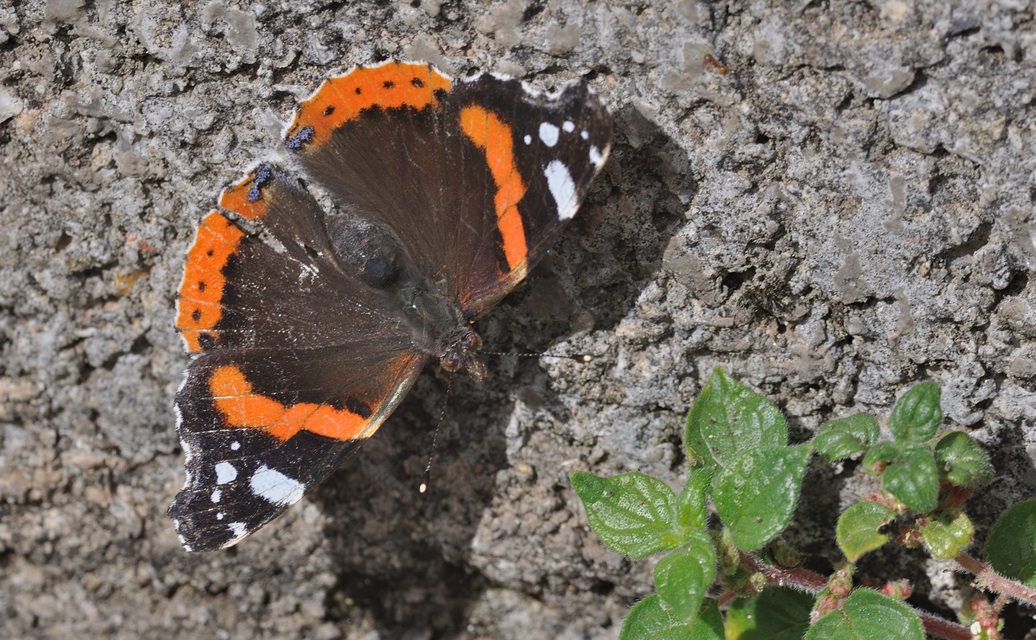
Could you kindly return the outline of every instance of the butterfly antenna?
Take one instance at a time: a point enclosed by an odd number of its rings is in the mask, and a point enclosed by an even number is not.
[[[545,352],[506,352],[480,351],[483,355],[502,356],[527,357],[542,358],[567,359],[583,363],[588,363],[593,361],[593,356],[589,354],[556,354]]]
[[[435,456],[438,436],[443,423],[452,388],[452,377],[447,377],[446,385],[446,397],[442,405],[433,435],[431,446],[427,463],[422,476],[422,480],[419,486],[419,492],[423,494],[426,493],[429,487],[431,470]]]
[[[426,493],[430,484],[431,469],[435,459],[438,436],[444,420],[447,406],[452,390],[452,377],[448,377],[446,383],[446,399],[443,403],[433,434],[431,449],[426,466],[422,475],[422,480],[419,486],[419,493]],[[480,351],[483,355],[504,356],[567,359],[582,363],[588,363],[593,360],[593,356],[586,354],[554,354],[542,352],[504,352]]]

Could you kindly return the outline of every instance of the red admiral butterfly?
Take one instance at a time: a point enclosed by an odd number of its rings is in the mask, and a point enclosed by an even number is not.
[[[582,82],[545,95],[514,79],[485,73],[455,82],[430,65],[391,61],[331,78],[301,105],[285,134],[285,147],[296,155],[307,176],[329,195],[334,210],[324,211],[307,186],[272,164],[261,164],[221,194],[219,205],[233,215],[212,211],[202,220],[187,258],[179,296],[177,327],[192,358],[176,398],[178,429],[185,455],[186,482],[168,512],[187,551],[230,547],[277,516],[335,469],[344,456],[373,434],[403,398],[426,363],[434,359],[448,372],[464,371],[478,381],[487,374],[471,322],[512,290],[544,255],[578,207],[609,154],[612,118],[595,94]]]

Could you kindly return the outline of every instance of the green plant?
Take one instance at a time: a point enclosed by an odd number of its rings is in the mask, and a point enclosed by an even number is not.
[[[1000,611],[1010,598],[1036,605],[1036,499],[1011,506],[989,533],[985,563],[965,553],[975,531],[963,508],[974,489],[992,479],[993,469],[977,442],[962,432],[941,433],[940,387],[928,381],[910,388],[895,404],[887,424],[891,439],[882,439],[877,418],[864,412],[823,424],[809,443],[789,445],[785,418],[773,404],[717,369],[692,407],[686,425],[685,446],[692,468],[679,495],[659,479],[633,472],[605,479],[585,472],[572,473],[571,482],[582,501],[591,527],[606,545],[636,561],[666,551],[653,570],[656,593],[633,606],[622,625],[620,640],[792,639],[924,639],[925,633],[947,639],[1000,638]],[[827,578],[798,566],[798,557],[778,538],[792,520],[808,463],[815,453],[830,462],[862,454],[863,469],[881,478],[883,489],[846,509],[839,517],[834,536],[845,558]],[[906,605],[910,589],[905,582],[890,582],[875,590],[853,585],[854,566],[861,556],[890,543],[892,533],[897,544],[926,549],[933,557],[952,560],[976,576],[976,586],[997,595],[992,603],[982,597],[967,604],[956,623]]]

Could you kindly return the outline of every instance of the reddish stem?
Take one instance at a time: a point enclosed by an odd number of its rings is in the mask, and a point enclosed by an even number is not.
[[[1036,605],[1036,590],[1002,576],[995,572],[988,563],[983,562],[965,553],[961,553],[953,559],[967,571],[975,575],[976,586],[988,591],[1009,596],[1019,601],[1027,602],[1032,605]]]
[[[763,562],[752,554],[742,551],[740,553],[741,564],[749,571],[762,574],[771,583],[780,586],[784,586],[815,595],[821,591],[827,584],[827,580],[824,576],[808,570],[800,568],[786,569]]]
[[[769,583],[794,589],[815,595],[827,586],[827,580],[824,576],[802,568],[786,569],[763,562],[752,554],[740,551],[741,564],[749,571],[762,574]],[[969,629],[961,625],[915,608],[914,610],[919,616],[928,635],[948,640],[969,640],[973,637]]]

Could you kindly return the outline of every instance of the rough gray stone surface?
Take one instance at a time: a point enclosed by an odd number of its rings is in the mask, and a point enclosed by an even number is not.
[[[1030,0],[873,0],[855,3],[698,1],[338,2],[315,0],[198,3],[31,0],[0,3],[0,629],[3,637],[614,638],[627,606],[650,592],[650,564],[626,562],[594,539],[566,477],[573,470],[648,472],[678,487],[687,472],[680,441],[685,413],[714,366],[722,366],[788,411],[795,439],[804,440],[822,421],[860,410],[886,411],[907,386],[929,377],[943,386],[947,422],[984,442],[1000,474],[970,508],[980,530],[1036,486],[1036,117],[1033,112],[1036,36]],[[441,433],[430,495],[416,493],[445,386],[428,374],[363,452],[283,518],[227,553],[186,555],[163,512],[184,480],[171,403],[186,360],[172,326],[176,288],[194,225],[249,163],[277,153],[280,129],[297,102],[333,72],[390,57],[428,60],[455,74],[494,69],[547,85],[587,77],[616,114],[616,149],[583,210],[529,282],[477,325],[490,349],[591,352],[595,362],[490,358],[487,384],[456,379]],[[820,558],[837,559],[831,535],[837,511],[862,490],[856,465],[812,470],[790,541]],[[908,555],[888,555],[863,568],[885,578],[907,576],[934,605],[953,608],[968,591],[968,579]]]

